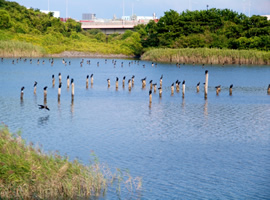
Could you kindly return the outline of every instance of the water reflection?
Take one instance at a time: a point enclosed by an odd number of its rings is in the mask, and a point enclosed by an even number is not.
[[[20,106],[23,107],[24,107],[24,102],[23,98],[20,98]]]
[[[185,99],[182,95],[182,104],[181,105],[184,110],[185,107]]]
[[[46,125],[49,119],[49,115],[48,115],[44,117],[39,117],[38,120],[38,125]]]
[[[96,75],[95,89],[90,94],[85,88],[85,75],[88,71],[87,67],[63,68],[57,64],[62,60],[56,60],[55,65],[50,70],[28,66],[1,67],[0,74],[0,98],[1,102],[0,111],[0,119],[14,130],[23,129],[22,136],[27,140],[44,144],[48,150],[59,149],[62,153],[66,153],[72,159],[79,155],[82,162],[88,164],[90,148],[95,150],[102,161],[113,167],[129,168],[132,175],[136,174],[144,177],[144,190],[142,199],[176,199],[181,196],[184,200],[197,198],[208,199],[214,196],[218,199],[223,197],[227,194],[232,194],[236,199],[241,198],[244,193],[247,199],[256,199],[256,194],[262,193],[262,198],[267,197],[264,185],[269,186],[267,170],[269,163],[266,158],[269,154],[269,120],[270,116],[269,97],[266,93],[266,83],[270,79],[264,75],[270,73],[269,67],[258,70],[258,67],[247,68],[243,67],[236,72],[234,67],[229,68],[211,67],[211,80],[209,88],[208,99],[204,100],[204,91],[196,93],[196,83],[204,80],[204,70],[190,66],[177,68],[161,63],[158,68],[151,68],[145,61],[145,69],[133,67],[127,69],[127,65],[115,69],[111,66],[102,67],[101,61],[98,69],[91,68]],[[51,83],[50,74],[60,71],[64,74],[69,74],[78,80],[78,92],[76,96],[76,114],[74,98],[71,99],[69,89],[65,90],[61,97],[61,101],[56,100],[57,90],[49,88],[48,102],[53,109],[49,112],[36,112],[35,107],[38,102],[43,103],[43,94],[32,97],[32,93],[25,93],[25,99],[19,103],[19,92],[13,91],[14,85],[32,86],[33,77],[38,80],[41,85],[47,85]],[[147,91],[142,90],[140,81],[136,81],[130,92],[127,86],[117,92],[114,83],[111,88],[107,87],[106,78],[126,75],[130,78],[133,74],[137,77],[142,77],[146,75],[155,82],[159,81],[160,74],[164,74],[162,99],[159,95],[159,91],[153,93],[153,103],[148,102]],[[187,79],[186,96],[182,99],[182,91],[175,90],[174,97],[170,97],[170,85],[174,79]],[[217,98],[215,92],[215,85],[229,85],[232,80],[236,86],[233,98],[228,95],[228,86],[224,89]],[[23,82],[19,82],[19,77],[23,72],[25,76]],[[104,199],[116,199],[110,195]],[[202,192],[201,188],[209,188]],[[149,89],[149,83],[145,88]],[[218,195],[215,191],[221,191]],[[251,191],[255,193],[245,193]]]
[[[71,105],[70,109],[71,108],[70,110],[71,112],[71,117],[75,116],[74,115],[74,98],[72,98]]]
[[[204,108],[204,116],[208,116],[208,101],[209,100],[205,99]]]

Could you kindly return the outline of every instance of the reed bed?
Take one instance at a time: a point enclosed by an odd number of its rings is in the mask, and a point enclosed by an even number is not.
[[[95,160],[91,165],[87,166],[80,164],[77,160],[70,162],[67,157],[62,157],[56,153],[47,155],[41,152],[40,148],[32,146],[33,144],[26,145],[25,141],[17,134],[11,134],[6,126],[0,126],[0,199],[77,199],[102,196],[106,194],[107,187],[115,182],[121,183],[122,180],[131,191],[139,190],[141,186],[141,182],[140,178],[132,178],[128,175],[123,176],[123,173],[119,174],[112,174],[110,170]]]
[[[8,41],[0,41],[0,56],[3,57],[41,57],[45,55],[46,53],[45,49],[39,46],[34,45],[30,43],[18,41],[14,41],[10,40]]]
[[[270,52],[259,51],[255,50],[240,50],[220,49],[198,48],[193,49],[189,48],[185,48],[181,49],[152,49],[147,51],[142,55],[141,60],[147,60],[160,62],[191,63],[215,64],[248,64],[269,65],[270,63]]]

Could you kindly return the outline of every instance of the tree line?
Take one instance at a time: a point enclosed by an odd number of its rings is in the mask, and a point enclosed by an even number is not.
[[[158,22],[151,21],[146,25],[139,25],[134,28],[134,31],[127,31],[123,34],[114,34],[107,36],[99,30],[90,30],[86,31],[81,28],[81,24],[72,19],[68,19],[65,23],[58,18],[53,17],[53,13],[46,14],[37,9],[32,8],[28,9],[15,2],[11,2],[4,0],[0,0],[0,40],[17,40],[32,43],[43,47],[50,53],[54,53],[60,50],[70,50],[75,47],[78,48],[73,50],[87,51],[87,47],[95,43],[99,43],[108,44],[106,49],[100,49],[100,52],[115,53],[120,53],[128,55],[140,55],[150,48],[201,48],[238,49],[253,49],[265,51],[270,51],[270,22],[266,17],[258,16],[247,17],[246,15],[238,13],[228,9],[221,10],[213,8],[208,10],[196,11],[186,11],[179,13],[173,10],[165,12],[163,17],[160,18]],[[74,43],[81,44],[87,43],[87,45],[80,47]],[[117,51],[108,50],[114,45]]]
[[[141,36],[141,41],[144,48],[155,47],[184,48],[202,48],[202,47],[226,49],[255,49],[269,51],[270,49],[270,22],[266,17],[255,15],[248,17],[246,15],[238,13],[228,9],[223,9],[223,10],[212,8],[213,9],[198,11],[187,11],[180,13],[173,10],[165,12],[163,17],[156,23],[152,21],[146,25],[139,25],[135,27],[135,30],[139,32]]]

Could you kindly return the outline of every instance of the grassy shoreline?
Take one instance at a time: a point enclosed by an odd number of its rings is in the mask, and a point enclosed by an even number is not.
[[[0,126],[0,199],[73,199],[95,197],[105,195],[107,188],[115,182],[128,181],[130,187],[133,188],[140,189],[141,181],[138,177],[134,179],[129,176],[125,177],[114,174],[107,168],[98,163],[97,158],[90,166],[85,166],[76,161],[70,162],[67,157],[61,157],[58,153],[50,154],[44,154],[38,147],[34,147],[33,144],[27,145],[18,134],[11,134],[6,126]]]
[[[215,64],[247,64],[270,65],[270,52],[259,51],[255,50],[240,50],[220,49],[198,48],[193,49],[189,48],[185,48],[181,49],[152,49],[147,51],[142,55],[141,60],[147,60],[159,62],[163,62],[186,63],[190,63]]]
[[[181,63],[191,63],[214,64],[243,64],[266,65],[270,65],[270,52],[261,51],[255,50],[241,50],[221,49],[199,48],[193,48],[171,49],[168,48],[164,49],[152,49],[148,50],[141,56],[141,60],[147,60],[156,62]],[[108,53],[82,51],[72,50],[65,50],[60,53],[48,54],[46,50],[42,47],[31,43],[18,41],[0,41],[0,57],[11,58],[26,57],[30,58],[47,57],[61,57],[70,57],[77,58],[82,57],[105,58],[136,58],[132,55],[127,55],[119,53]]]
[[[47,54],[46,53],[45,49],[39,46],[34,45],[30,43],[17,41],[0,41],[0,57],[42,57]]]

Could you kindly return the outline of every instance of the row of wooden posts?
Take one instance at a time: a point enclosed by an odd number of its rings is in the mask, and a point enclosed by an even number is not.
[[[72,103],[74,100],[74,92],[75,88],[74,84],[74,80],[72,77],[71,82],[69,76],[67,76],[67,88],[70,88],[70,83],[71,85],[71,95]],[[208,84],[209,74],[207,69],[205,72],[204,96],[205,99],[207,99],[208,91]],[[153,84],[151,80],[150,82],[149,99],[150,104],[152,101],[152,89],[153,89],[155,93],[157,89],[157,83]],[[60,101],[62,82],[62,77],[60,72],[58,75],[59,82],[58,93],[58,101]],[[130,92],[132,90],[131,89],[134,85],[134,80],[135,76],[133,75],[131,79],[128,80],[128,88]],[[159,96],[162,97],[162,82],[163,76],[161,76],[160,79],[160,87],[158,88],[159,92]],[[44,104],[46,104],[47,100],[47,86],[43,88],[44,92]],[[185,79],[182,83],[182,96],[184,99],[185,93]],[[146,77],[142,79],[141,78],[142,84],[142,88],[146,88]],[[180,90],[180,83],[177,79],[176,84],[176,89],[178,93]],[[216,86],[216,94],[218,95],[221,90],[221,86]],[[87,75],[86,80],[86,88],[90,87],[89,86],[89,75]],[[52,75],[52,87],[56,86],[55,85],[55,77],[56,76]],[[119,86],[118,82],[119,80],[117,76],[115,86],[117,90]],[[93,74],[90,75],[90,79],[91,87],[93,84]],[[174,94],[174,82],[171,86],[171,94]],[[229,91],[229,95],[232,95],[232,89],[233,85],[230,85]],[[23,99],[24,89],[22,86],[21,91],[21,99]],[[37,83],[35,80],[34,87],[34,94],[36,94],[36,89]],[[122,82],[123,88],[125,85],[125,79],[126,77],[124,75]],[[197,93],[198,91],[199,93],[200,89],[199,87],[200,83],[198,83],[196,87]],[[108,88],[112,84],[110,83],[110,79],[107,79]],[[270,83],[267,90],[268,95],[269,94],[270,96]]]

